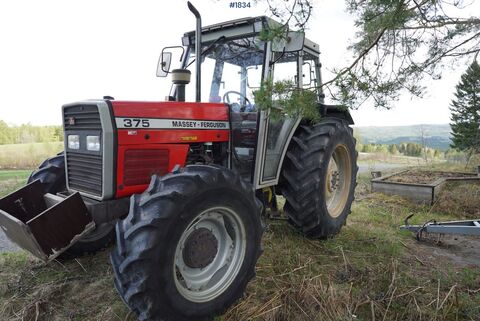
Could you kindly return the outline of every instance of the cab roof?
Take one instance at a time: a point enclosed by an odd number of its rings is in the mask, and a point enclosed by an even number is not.
[[[280,23],[266,16],[259,16],[257,17],[249,17],[223,22],[208,26],[202,27],[202,43],[207,44],[217,39],[222,36],[224,36],[228,39],[235,39],[256,36],[258,36],[261,31],[269,28],[282,26]],[[320,53],[319,45],[305,37],[304,48],[317,55]],[[184,46],[195,45],[195,31],[191,31],[184,34],[182,41]]]

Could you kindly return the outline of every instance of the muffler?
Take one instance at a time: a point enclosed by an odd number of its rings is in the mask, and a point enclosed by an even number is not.
[[[37,180],[6,196],[0,200],[0,226],[10,240],[40,259],[46,262],[53,260],[86,234],[96,227],[78,191],[65,197],[42,192],[42,183]]]

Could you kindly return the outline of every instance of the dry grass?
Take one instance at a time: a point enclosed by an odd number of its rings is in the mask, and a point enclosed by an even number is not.
[[[459,268],[447,262],[425,258],[416,249],[416,243],[410,234],[401,232],[397,229],[405,216],[412,212],[417,213],[416,221],[424,221],[434,217],[448,219],[430,212],[428,208],[410,204],[402,199],[373,194],[356,204],[348,224],[336,238],[324,241],[307,240],[285,223],[273,222],[265,238],[265,252],[257,266],[257,279],[249,285],[246,297],[234,307],[222,318],[226,321],[245,320],[279,321],[334,320],[477,320],[480,313],[480,273],[476,267]]]
[[[440,212],[449,213],[460,218],[480,218],[480,183],[450,182],[442,189],[439,195],[438,200],[434,205],[434,209]]]
[[[461,265],[433,254],[442,248],[421,249],[410,233],[400,231],[398,227],[407,215],[416,213],[412,223],[421,223],[431,219],[446,220],[454,218],[427,207],[412,204],[400,198],[369,193],[367,186],[369,178],[363,175],[359,180],[358,196],[347,224],[335,238],[321,241],[314,241],[306,239],[285,221],[269,221],[263,242],[264,252],[256,267],[257,277],[249,284],[245,297],[228,310],[225,315],[215,319],[226,321],[251,321],[372,320],[423,320],[427,321],[480,320],[480,272],[477,265]],[[20,252],[0,255],[0,320],[10,321],[71,320],[78,321],[91,320],[114,321],[134,320],[115,292],[113,285],[113,277],[106,252],[72,261],[55,262],[45,265]]]
[[[63,142],[53,142],[51,143],[36,143],[22,144],[0,145],[0,169],[31,169],[35,168],[44,160],[55,155],[59,152],[63,150]]]
[[[46,265],[36,260],[24,253],[11,254],[3,253],[0,257],[0,276],[2,281],[0,287],[0,320],[34,321],[95,320],[125,320],[127,309],[120,300],[113,287],[112,280],[112,273],[106,253],[102,252],[96,255],[66,262],[57,261]]]

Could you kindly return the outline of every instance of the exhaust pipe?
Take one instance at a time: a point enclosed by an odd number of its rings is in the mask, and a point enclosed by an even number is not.
[[[201,102],[201,33],[202,27],[201,16],[198,10],[188,1],[187,4],[190,11],[195,15],[196,19],[195,51],[196,61],[196,102]]]

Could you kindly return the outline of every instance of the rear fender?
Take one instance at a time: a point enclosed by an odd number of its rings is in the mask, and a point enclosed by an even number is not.
[[[354,122],[352,117],[348,109],[348,107],[340,105],[328,105],[320,103],[319,106],[320,113],[322,117],[327,117],[338,118],[346,121],[350,125],[354,125]]]

